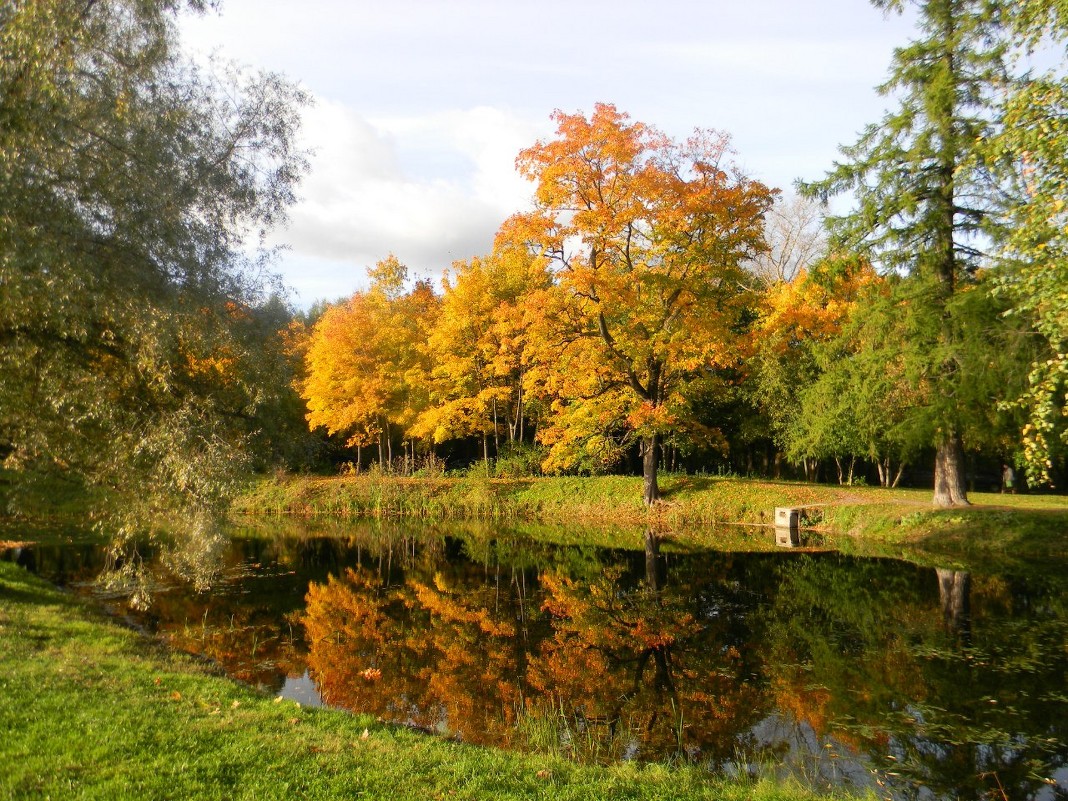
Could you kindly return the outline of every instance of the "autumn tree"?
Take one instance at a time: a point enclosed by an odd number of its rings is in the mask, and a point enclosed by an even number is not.
[[[910,379],[899,344],[908,337],[895,314],[892,281],[875,279],[858,289],[837,324],[837,331],[812,342],[808,352],[812,364],[809,380],[797,388],[795,409],[785,429],[785,446],[791,460],[834,459],[840,483],[851,483],[857,457],[875,465],[881,486],[897,486],[906,463],[914,458],[931,436],[924,428],[910,425],[909,411],[921,405],[925,399]]]
[[[275,75],[216,75],[188,64],[181,55],[174,15],[185,6],[201,9],[205,3],[173,0],[17,0],[0,5],[0,459],[17,484],[46,473],[104,489],[94,496],[114,499],[108,519],[127,532],[162,519],[187,519],[182,532],[196,531],[223,507],[254,419],[271,389],[260,383],[246,315],[263,304],[263,289],[244,250],[246,240],[282,219],[305,162],[294,141],[305,94]]]
[[[440,316],[428,335],[426,346],[431,365],[429,377],[430,403],[411,430],[413,435],[439,442],[479,435],[482,439],[484,460],[489,464],[489,442],[492,438],[496,454],[503,435],[512,443],[523,441],[527,407],[523,381],[528,364],[528,320],[525,310],[530,293],[544,288],[550,281],[543,262],[526,251],[513,248],[499,250],[485,257],[457,263],[444,277]]]
[[[896,485],[905,462],[913,462],[936,438],[939,421],[929,410],[940,403],[941,385],[926,356],[901,345],[927,337],[930,318],[915,302],[915,286],[909,278],[890,274],[859,288],[836,334],[814,344],[811,350],[815,374],[798,392],[799,405],[787,427],[787,448],[792,457],[862,459],[875,465],[882,485]],[[1017,320],[1006,316],[1007,304],[990,290],[995,278],[990,270],[981,270],[948,301],[938,326],[951,333],[955,363],[960,373],[954,381],[954,402],[960,405],[959,419],[975,451],[1011,453],[1020,423],[1016,415],[1001,407],[997,398],[1013,397],[1023,388],[1029,364],[1035,359],[1036,341]]]
[[[439,300],[426,282],[417,282],[410,291],[405,291],[408,270],[392,255],[368,271],[373,283],[368,291],[355,293],[348,301],[328,308],[314,325],[307,346],[301,394],[308,404],[308,426],[325,428],[330,434],[342,435],[353,447],[377,444],[380,464],[393,464],[393,442],[400,440],[427,404],[428,365],[423,344],[437,314]]]
[[[867,261],[850,254],[838,254],[824,258],[807,269],[802,268],[788,281],[778,281],[769,286],[761,297],[758,320],[752,325],[750,352],[745,363],[747,391],[753,402],[767,417],[777,446],[803,465],[807,478],[814,478],[815,460],[823,456],[836,458],[841,481],[849,478],[852,469],[843,469],[839,458],[854,456],[858,451],[840,446],[855,431],[830,414],[816,414],[802,406],[804,397],[825,370],[821,366],[821,349],[839,339],[859,296],[880,281]],[[799,436],[815,419],[834,432],[840,441],[832,445],[822,436],[817,447],[810,436]]]
[[[536,209],[513,217],[502,231],[502,238],[530,243],[536,253],[550,260],[555,282],[537,301],[544,365],[552,365],[549,385],[554,395],[555,425],[540,434],[555,447],[573,442],[567,431],[593,435],[609,426],[617,427],[626,441],[640,438],[643,456],[644,500],[648,506],[660,497],[657,478],[661,439],[681,424],[676,417],[688,387],[710,367],[734,360],[737,326],[747,300],[742,263],[761,251],[763,218],[774,196],[766,186],[748,179],[729,163],[727,135],[703,130],[684,142],[676,142],[652,127],[631,119],[611,105],[597,104],[592,115],[556,113],[557,137],[521,151],[516,163],[522,174],[536,183]]]

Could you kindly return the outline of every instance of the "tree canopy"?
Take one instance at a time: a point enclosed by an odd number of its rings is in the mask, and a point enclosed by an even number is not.
[[[521,173],[536,183],[536,210],[514,216],[501,235],[525,243],[552,265],[554,281],[541,300],[541,336],[558,362],[552,429],[542,435],[556,446],[569,443],[576,426],[600,437],[610,429],[642,438],[646,504],[660,497],[656,477],[661,436],[681,426],[677,416],[687,389],[713,367],[735,360],[733,344],[747,301],[742,265],[764,249],[762,220],[774,197],[771,189],[744,176],[729,163],[729,138],[718,131],[698,131],[686,142],[676,142],[649,125],[632,121],[612,105],[598,104],[592,115],[556,113],[557,137],[524,150],[516,161]],[[609,415],[615,418],[615,426],[603,425]]]
[[[1009,95],[1004,106],[1004,127],[986,143],[986,158],[1001,165],[1014,178],[1013,202],[1006,211],[1007,235],[1002,242],[1002,262],[998,280],[1020,325],[1031,325],[1047,346],[1041,355],[1033,360],[1026,387],[1014,401],[1028,416],[1023,432],[1025,464],[1033,480],[1049,482],[1054,460],[1068,442],[1068,404],[1064,403],[1068,382],[1068,303],[1065,288],[1068,284],[1068,215],[1065,210],[1068,188],[1068,82],[1065,76],[1064,42],[1068,37],[1068,7],[1055,0],[1028,0],[1016,4],[1010,19],[1013,31],[1029,49],[1051,40],[1063,47],[1059,66],[1031,76]]]
[[[244,241],[282,219],[306,162],[293,143],[305,94],[276,75],[205,71],[181,58],[173,16],[185,7],[197,12],[203,3],[168,0],[16,0],[0,9],[0,389],[0,458],[21,478],[50,471],[108,489],[127,515],[141,520],[178,509],[205,515],[228,483],[259,406],[279,388],[264,381],[263,354],[247,334],[256,308],[267,302],[256,261],[245,255]]]
[[[328,308],[314,325],[305,355],[306,373],[300,390],[308,405],[308,422],[313,428],[322,427],[332,434],[343,434],[352,446],[378,444],[380,460],[387,454],[392,461],[393,431],[405,432],[428,405],[428,380],[430,367],[423,344],[438,312],[439,300],[425,283],[417,282],[410,292],[404,289],[408,269],[393,255],[379,262],[371,271],[372,285],[368,291],[355,293],[348,301]]]

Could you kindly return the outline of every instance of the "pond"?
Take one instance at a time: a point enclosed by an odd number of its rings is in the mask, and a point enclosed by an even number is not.
[[[1068,591],[1067,565],[1014,566],[1011,573],[982,573],[798,550],[680,552],[654,538],[632,533],[635,549],[574,547],[505,531],[439,526],[421,529],[334,524],[330,529],[239,529],[204,556],[196,583],[168,554],[141,550],[151,594],[131,605],[128,585],[96,581],[108,561],[103,547],[80,541],[10,550],[4,555],[63,585],[94,595],[119,615],[181,649],[210,656],[237,678],[306,704],[328,704],[476,744],[560,753],[582,761],[640,760],[696,763],[716,772],[792,774],[814,787],[871,788],[879,797],[931,799],[1068,799]]]

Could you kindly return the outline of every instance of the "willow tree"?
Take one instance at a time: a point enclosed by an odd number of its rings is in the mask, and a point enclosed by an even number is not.
[[[728,135],[702,130],[681,143],[603,103],[590,115],[556,113],[557,137],[522,151],[516,162],[522,174],[536,183],[536,209],[511,219],[502,235],[529,242],[550,261],[555,282],[537,304],[547,380],[555,395],[556,426],[595,433],[610,416],[628,436],[641,438],[645,504],[652,504],[660,497],[657,476],[661,437],[685,424],[680,417],[687,389],[715,366],[734,362],[739,317],[746,304],[744,263],[763,249],[763,216],[772,203],[773,193],[728,164]],[[565,432],[556,443],[571,443]],[[538,432],[544,439],[552,427]]]
[[[247,237],[279,221],[291,200],[304,160],[293,144],[304,94],[274,75],[217,77],[184,62],[179,49],[174,16],[182,6],[204,6],[194,0],[17,0],[0,5],[0,454],[8,478],[17,481],[48,473],[103,487],[123,513],[138,511],[137,520],[185,511],[202,521],[216,505],[267,387],[257,384],[255,344],[241,333],[243,312],[263,302],[243,248]]]
[[[981,245],[1000,236],[991,228],[998,191],[981,155],[980,143],[997,129],[998,94],[1008,83],[1001,16],[998,4],[984,0],[873,0],[874,6],[892,12],[915,6],[921,37],[894,52],[890,78],[878,90],[897,104],[880,122],[867,127],[856,144],[841,149],[844,157],[824,180],[801,187],[807,194],[823,197],[852,191],[856,201],[852,211],[829,219],[835,244],[865,251],[885,272],[907,275],[906,298],[898,307],[907,335],[899,345],[912,373],[931,385],[920,422],[930,432],[935,454],[934,504],[944,506],[967,504],[963,451],[968,412],[957,390],[969,366],[958,336],[960,325],[949,311],[955,294],[971,282],[984,256]]]

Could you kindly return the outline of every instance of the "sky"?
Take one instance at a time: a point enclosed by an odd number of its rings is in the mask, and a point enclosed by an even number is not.
[[[893,50],[914,36],[910,19],[882,13],[865,0],[389,0],[223,0],[218,11],[181,18],[181,39],[194,58],[211,54],[249,68],[281,72],[312,94],[315,103],[305,111],[302,142],[311,152],[311,166],[286,226],[273,232],[270,244],[286,246],[275,265],[298,307],[349,296],[367,285],[366,268],[392,253],[408,266],[411,276],[435,279],[454,262],[489,252],[496,229],[508,216],[529,206],[533,188],[514,172],[517,152],[554,135],[553,110],[589,115],[597,102],[605,102],[679,140],[701,127],[730,133],[737,163],[751,177],[789,192],[796,179],[818,179],[832,166],[840,145],[853,143],[863,128],[882,119],[887,103],[875,89],[887,76]]]

